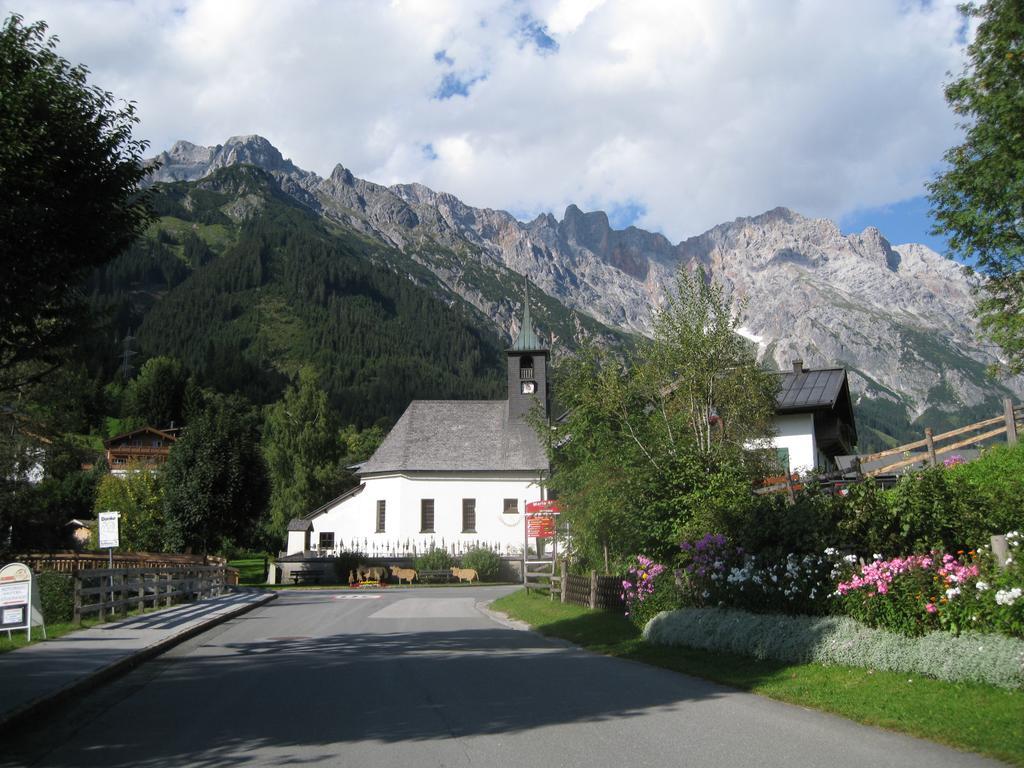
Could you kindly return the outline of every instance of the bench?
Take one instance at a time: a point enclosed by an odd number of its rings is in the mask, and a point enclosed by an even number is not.
[[[291,578],[295,584],[306,583],[310,582],[318,584],[320,581],[322,575],[319,570],[307,569],[302,570],[296,570],[291,573]]]
[[[443,581],[447,583],[451,580],[452,576],[450,570],[417,570],[417,580],[422,583],[431,582]]]

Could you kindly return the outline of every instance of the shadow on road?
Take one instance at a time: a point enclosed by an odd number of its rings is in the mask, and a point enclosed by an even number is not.
[[[77,736],[93,743],[50,753],[43,764],[66,766],[246,765],[261,751],[294,753],[288,762],[319,759],[350,742],[398,743],[520,732],[555,724],[619,720],[682,701],[720,696],[725,690],[706,682],[679,677],[557,645],[534,634],[497,629],[276,638],[204,645],[188,655],[164,660],[158,677],[126,699],[108,716]]]

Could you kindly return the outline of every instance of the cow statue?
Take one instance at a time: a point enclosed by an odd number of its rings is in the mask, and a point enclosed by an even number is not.
[[[401,585],[402,581],[406,581],[411,585],[413,580],[417,579],[417,570],[410,568],[406,568],[395,566],[391,566],[390,568],[392,575],[396,577]]]
[[[472,583],[474,580],[479,581],[478,575],[476,570],[471,568],[461,568],[452,566],[451,571],[452,575],[458,578],[460,582],[465,581]]]

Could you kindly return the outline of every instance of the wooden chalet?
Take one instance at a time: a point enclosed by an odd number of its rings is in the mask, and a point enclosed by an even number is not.
[[[110,472],[114,474],[122,474],[128,470],[130,464],[141,469],[156,469],[167,460],[171,447],[176,440],[177,429],[162,430],[147,426],[111,438],[104,443],[106,451],[106,460]]]

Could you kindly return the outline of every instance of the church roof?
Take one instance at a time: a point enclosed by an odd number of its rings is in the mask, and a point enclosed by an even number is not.
[[[549,467],[547,456],[533,428],[519,418],[508,419],[508,401],[463,401],[459,400],[425,401],[413,401],[371,458],[359,471],[359,475],[401,471],[546,471]]]

